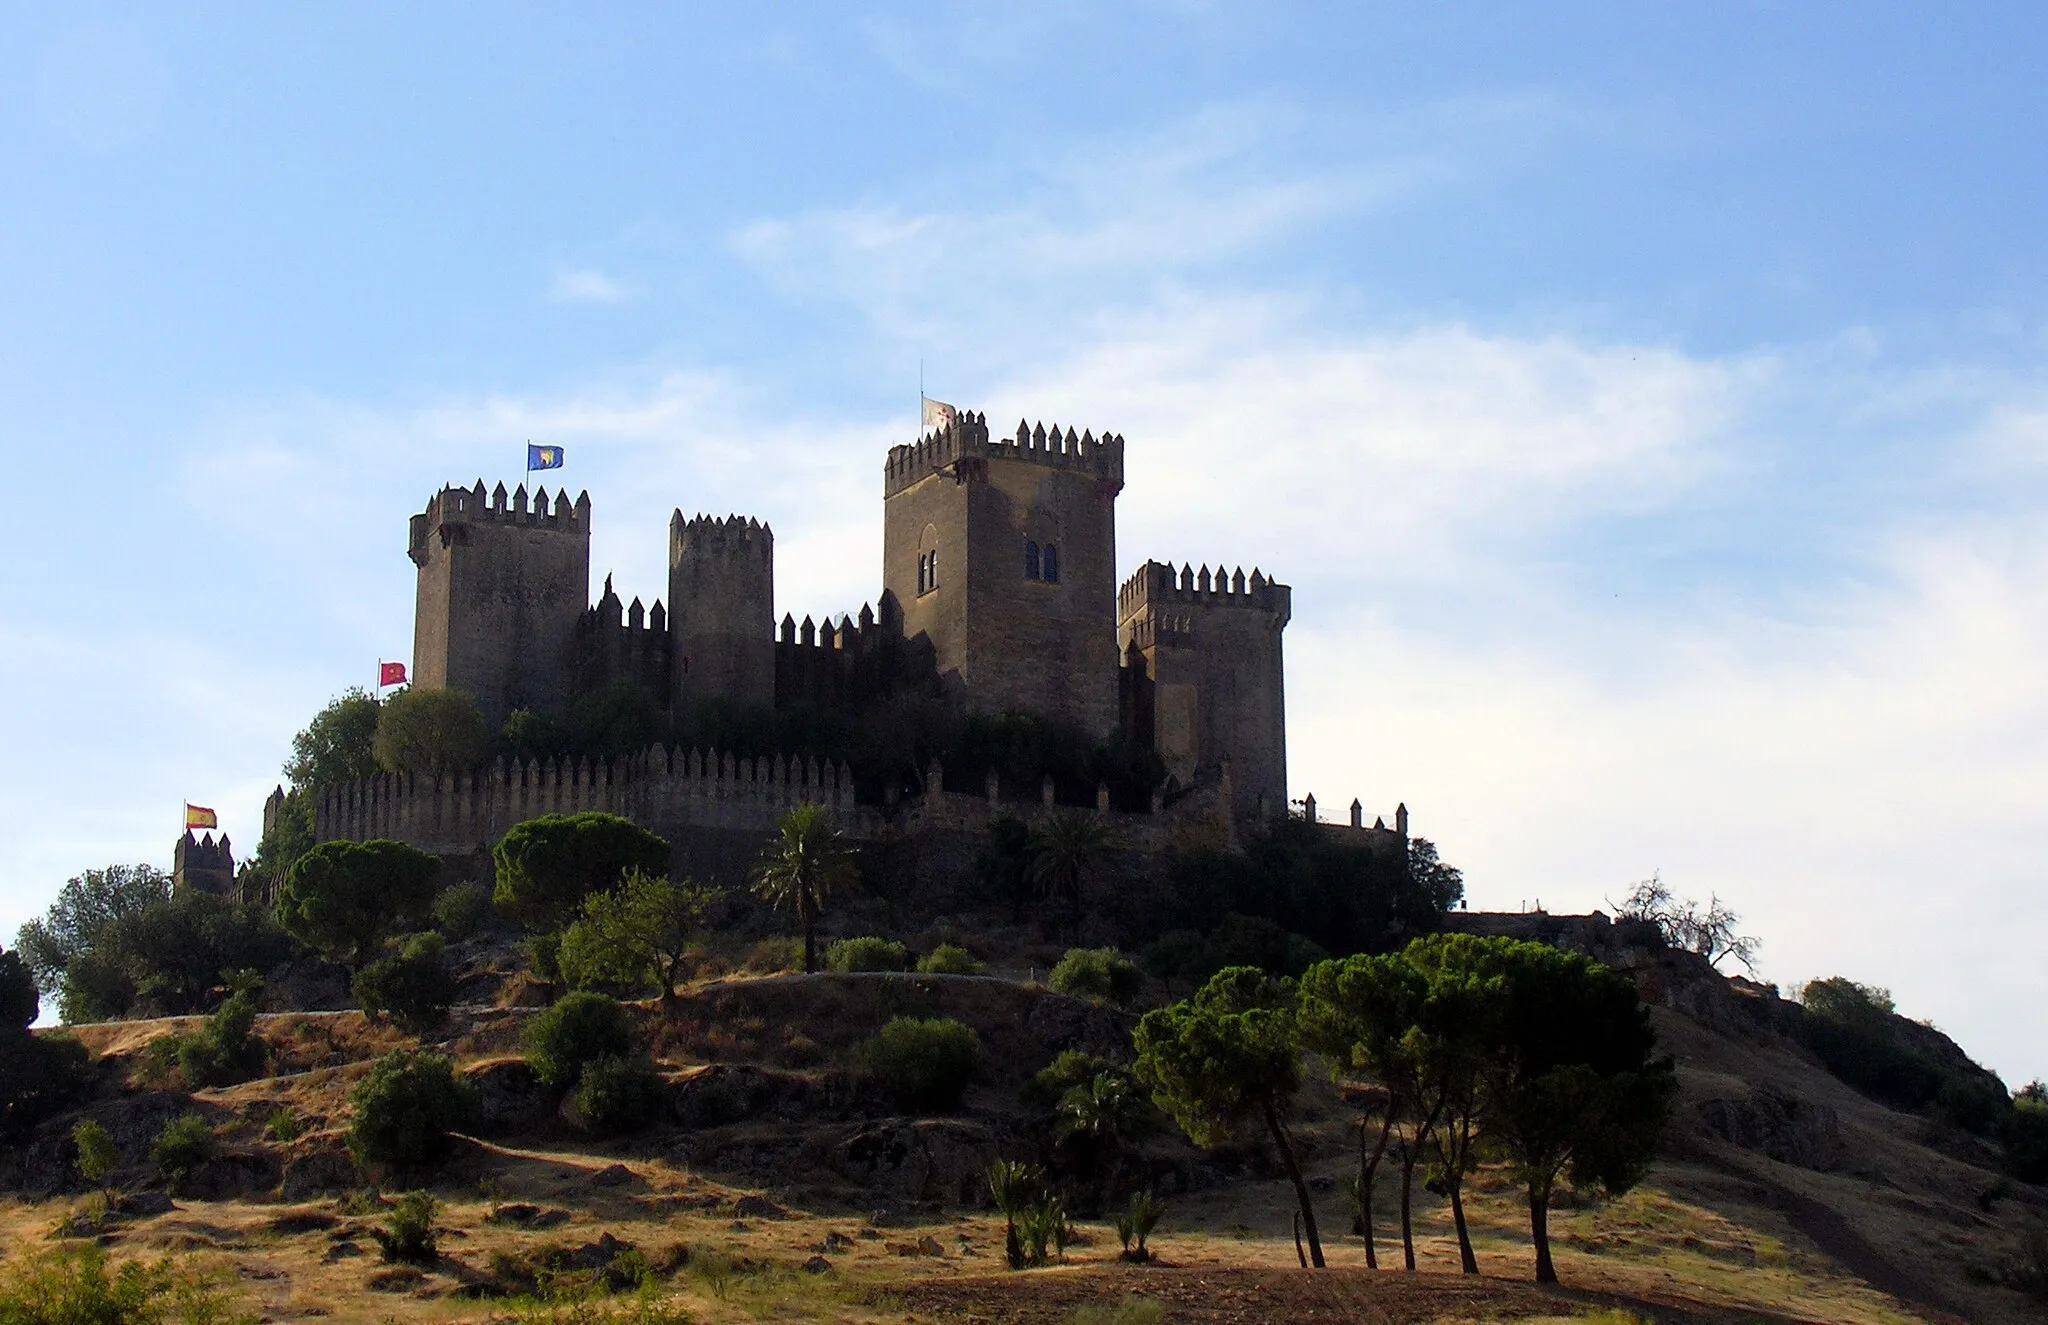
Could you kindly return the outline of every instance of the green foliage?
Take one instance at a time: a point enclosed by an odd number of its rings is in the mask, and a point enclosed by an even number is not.
[[[751,874],[754,893],[776,909],[791,911],[797,917],[805,948],[804,970],[806,974],[817,971],[815,932],[817,919],[832,896],[853,886],[859,877],[854,861],[825,807],[811,802],[790,809],[781,822],[779,839],[766,849]]]
[[[298,789],[315,791],[366,778],[378,771],[374,747],[380,712],[378,701],[361,688],[352,688],[326,705],[292,741],[292,754],[282,770]]]
[[[1126,1212],[1117,1216],[1113,1222],[1121,1244],[1121,1259],[1136,1263],[1145,1263],[1151,1259],[1147,1239],[1165,1212],[1165,1207],[1151,1190],[1145,1189],[1133,1194]]]
[[[2023,1090],[2014,1100],[2012,1109],[1998,1125],[1998,1138],[2005,1150],[2005,1161],[2008,1172],[2020,1181],[2037,1184],[2048,1183],[2048,1102]]]
[[[1123,1003],[1135,996],[1143,982],[1137,966],[1113,947],[1091,949],[1077,948],[1069,949],[1051,971],[1048,979],[1049,987],[1056,992],[1072,996]]]
[[[282,1146],[289,1147],[304,1134],[305,1126],[303,1121],[294,1109],[287,1105],[281,1105],[271,1113],[266,1122],[265,1131],[270,1140]]]
[[[376,839],[368,842],[330,841],[311,849],[292,867],[276,900],[277,919],[284,929],[329,959],[356,967],[391,935],[425,924],[434,898],[432,883],[439,870],[439,859],[402,842]]]
[[[1018,1225],[1019,1221],[1044,1189],[1044,1173],[1039,1167],[1018,1161],[997,1161],[988,1168],[985,1177],[993,1203],[1006,1217],[1006,1262],[1011,1270],[1022,1268],[1026,1262]]]
[[[1276,975],[1298,975],[1328,955],[1321,946],[1267,918],[1231,913],[1206,936],[1191,930],[1171,930],[1144,950],[1145,964],[1162,977],[1202,982],[1228,966],[1255,966]]]
[[[908,954],[903,944],[874,936],[863,936],[836,941],[829,946],[826,956],[827,968],[836,972],[901,972],[909,966]]]
[[[1064,811],[1051,815],[1031,840],[1026,879],[1047,900],[1078,907],[1082,885],[1089,871],[1109,847],[1109,832],[1105,823],[1091,813]]]
[[[1811,981],[1803,988],[1802,1038],[1834,1075],[1865,1095],[1904,1110],[1928,1110],[1975,1133],[1995,1133],[2009,1110],[2003,1091],[1987,1073],[1971,1073],[1940,1063],[1912,1044],[1887,990],[1836,977]]]
[[[496,874],[495,902],[500,910],[536,929],[558,929],[574,921],[588,896],[614,888],[635,867],[648,876],[666,876],[671,853],[667,841],[618,816],[593,812],[569,815],[547,815],[513,826],[493,851]]]
[[[477,1108],[473,1089],[456,1075],[451,1059],[439,1055],[400,1051],[380,1057],[350,1093],[352,1117],[348,1145],[359,1161],[410,1166],[430,1163],[445,1156],[452,1146],[451,1134],[470,1126]]]
[[[13,951],[0,953],[0,1142],[18,1141],[41,1121],[85,1096],[90,1090],[89,1054],[77,1041],[65,1036],[36,1036],[29,1029],[39,1010],[39,992],[26,963]]]
[[[523,944],[529,969],[539,979],[552,985],[561,982],[560,955],[562,943],[562,933],[557,931],[547,931],[529,936]]]
[[[119,1164],[121,1156],[117,1145],[108,1129],[98,1121],[84,1120],[74,1125],[71,1135],[77,1152],[73,1163],[81,1178],[93,1186],[104,1187]]]
[[[1218,973],[1189,999],[1145,1013],[1135,1032],[1136,1076],[1152,1093],[1152,1099],[1199,1145],[1212,1148],[1224,1144],[1239,1127],[1270,1112],[1284,1112],[1301,1084],[1292,994],[1254,967],[1233,967]]]
[[[168,1121],[151,1144],[149,1155],[151,1161],[174,1188],[192,1171],[212,1158],[216,1147],[216,1133],[204,1116],[196,1112],[189,1112]]]
[[[353,979],[350,988],[367,1016],[392,1022],[410,1034],[421,1035],[441,1025],[456,996],[458,987],[445,957],[445,941],[440,933],[429,931],[409,937],[398,951],[366,964]]]
[[[372,749],[379,770],[432,776],[462,772],[483,762],[490,754],[491,731],[473,696],[458,689],[401,689],[384,702],[378,717]]]
[[[221,988],[222,972],[240,969],[266,970],[291,954],[294,945],[266,909],[191,889],[112,920],[68,965],[59,1004],[60,1016],[71,1023],[138,1015],[179,1015],[213,1006]]]
[[[967,1086],[979,1069],[982,1045],[973,1029],[954,1019],[895,1017],[863,1049],[867,1068],[901,1107],[923,1111],[942,1112],[956,1108]]]
[[[1056,1258],[1063,1261],[1065,1249],[1073,1241],[1074,1233],[1062,1198],[1052,1192],[1044,1192],[1023,1212],[1018,1224],[1026,1264],[1043,1267]]]
[[[539,1080],[549,1087],[563,1091],[572,1086],[587,1064],[606,1057],[625,1058],[635,1051],[635,1033],[629,1013],[616,999],[589,991],[571,992],[531,1021],[523,1038],[528,1060]]]
[[[1437,913],[1443,913],[1455,909],[1464,896],[1463,872],[1441,860],[1437,847],[1427,838],[1415,837],[1409,843],[1409,879],[1414,896]]]
[[[595,1131],[606,1134],[623,1133],[645,1125],[659,1114],[663,1102],[661,1077],[651,1064],[639,1059],[608,1055],[591,1060],[583,1067],[573,1095],[577,1110]]]
[[[450,941],[457,941],[475,933],[490,922],[492,915],[491,888],[477,881],[461,881],[443,889],[434,902],[431,915],[434,929]]]
[[[172,896],[172,877],[146,864],[132,866],[110,865],[102,869],[87,870],[66,882],[44,918],[23,925],[17,939],[18,949],[43,992],[61,991],[69,963],[94,947],[108,927]]]
[[[261,895],[280,887],[294,864],[316,845],[314,814],[316,791],[302,786],[296,786],[287,792],[275,816],[268,821],[256,853],[245,865],[238,881],[246,896]]]
[[[387,1263],[403,1263],[423,1266],[434,1264],[439,1258],[434,1220],[438,1202],[424,1190],[413,1190],[401,1195],[387,1218],[385,1227],[369,1230],[381,1248],[381,1259]]]
[[[722,896],[722,890],[645,873],[637,868],[629,869],[615,888],[586,897],[580,918],[563,934],[557,960],[563,979],[576,988],[608,987],[629,989],[653,983],[667,1000],[687,973],[688,958],[702,934],[707,913]]]
[[[660,702],[644,687],[631,679],[620,678],[577,699],[570,710],[568,726],[576,753],[597,757],[613,757],[644,752],[663,735]]]
[[[226,999],[193,1036],[178,1042],[177,1064],[188,1086],[193,1089],[234,1084],[260,1075],[268,1058],[268,1047],[253,1031],[256,1013],[255,992],[259,982],[250,982]]]
[[[978,960],[964,947],[949,943],[940,943],[917,963],[917,970],[922,974],[978,975],[985,969],[983,963]]]
[[[513,758],[521,762],[554,759],[573,752],[574,741],[567,723],[551,712],[520,708],[511,713],[501,730],[499,738],[500,747]]]
[[[1119,1069],[1108,1060],[1082,1051],[1069,1049],[1059,1053],[1049,1065],[1038,1072],[1024,1087],[1021,1093],[1023,1101],[1034,1108],[1051,1109],[1075,1087],[1086,1085],[1104,1072]]]
[[[95,1245],[80,1250],[13,1259],[0,1277],[0,1325],[243,1325],[250,1319],[233,1311],[224,1293],[211,1281],[175,1269],[168,1259],[151,1262],[130,1259],[109,1275],[105,1252]]]
[[[976,879],[983,893],[991,898],[1006,901],[1020,918],[1025,904],[1032,895],[1029,872],[1032,855],[1032,835],[1028,826],[1019,818],[1003,813],[988,824],[987,839],[977,854],[975,862]]]

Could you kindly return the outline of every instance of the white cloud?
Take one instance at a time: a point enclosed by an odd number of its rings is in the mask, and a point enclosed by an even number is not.
[[[595,269],[583,268],[557,271],[550,281],[550,297],[557,302],[612,305],[626,302],[633,297],[633,291],[626,284]]]

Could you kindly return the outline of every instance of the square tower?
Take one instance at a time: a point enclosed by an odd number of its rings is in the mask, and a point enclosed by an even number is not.
[[[551,502],[542,489],[530,509],[523,484],[510,499],[502,482],[488,497],[480,479],[474,489],[446,488],[431,498],[424,512],[411,517],[409,555],[418,568],[412,684],[424,689],[450,688],[470,692],[494,728],[518,708],[562,711],[571,700],[571,646],[589,591],[590,497],[584,492],[572,506],[564,490]]]
[[[943,684],[977,712],[1029,711],[1067,720],[1098,740],[1113,732],[1118,718],[1114,502],[1123,485],[1124,438],[1019,423],[1015,438],[990,441],[984,416],[969,412],[912,445],[892,447],[885,466],[884,586],[901,611],[905,639],[927,638]]]

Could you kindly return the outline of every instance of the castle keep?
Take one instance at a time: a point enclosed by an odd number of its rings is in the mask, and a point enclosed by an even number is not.
[[[822,623],[774,614],[774,532],[757,518],[672,515],[666,602],[622,604],[608,577],[590,604],[590,496],[446,487],[411,519],[409,554],[417,569],[414,685],[470,692],[495,729],[520,709],[560,714],[582,697],[628,684],[651,697],[681,731],[697,713],[858,716],[899,695],[938,697],[971,714],[1027,713],[1058,722],[1089,742],[1156,753],[1165,783],[1112,810],[1111,788],[1024,787],[949,784],[937,759],[909,782],[856,788],[853,770],[797,748],[754,757],[660,745],[618,758],[513,759],[449,776],[384,775],[321,793],[314,811],[319,839],[395,837],[447,856],[474,856],[526,817],[596,809],[627,815],[672,840],[682,869],[737,878],[790,805],[820,801],[855,838],[914,843],[912,872],[932,881],[972,879],[974,852],[997,817],[1050,813],[1059,797],[1110,816],[1127,851],[1228,844],[1288,812],[1282,636],[1291,616],[1291,590],[1262,573],[1147,561],[1118,584],[1114,506],[1126,480],[1123,436],[1020,423],[1013,436],[991,437],[984,416],[969,411],[887,454],[883,468],[884,565],[876,604]],[[1355,801],[1347,824],[1325,825],[1363,848],[1406,851],[1406,813],[1368,827]]]

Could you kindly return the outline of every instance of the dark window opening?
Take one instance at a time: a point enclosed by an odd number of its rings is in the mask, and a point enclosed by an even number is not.
[[[1037,542],[1027,540],[1024,549],[1024,578],[1032,580],[1040,579],[1040,550]]]
[[[1056,584],[1059,580],[1059,564],[1057,545],[1047,544],[1042,549],[1042,577],[1045,582]]]

